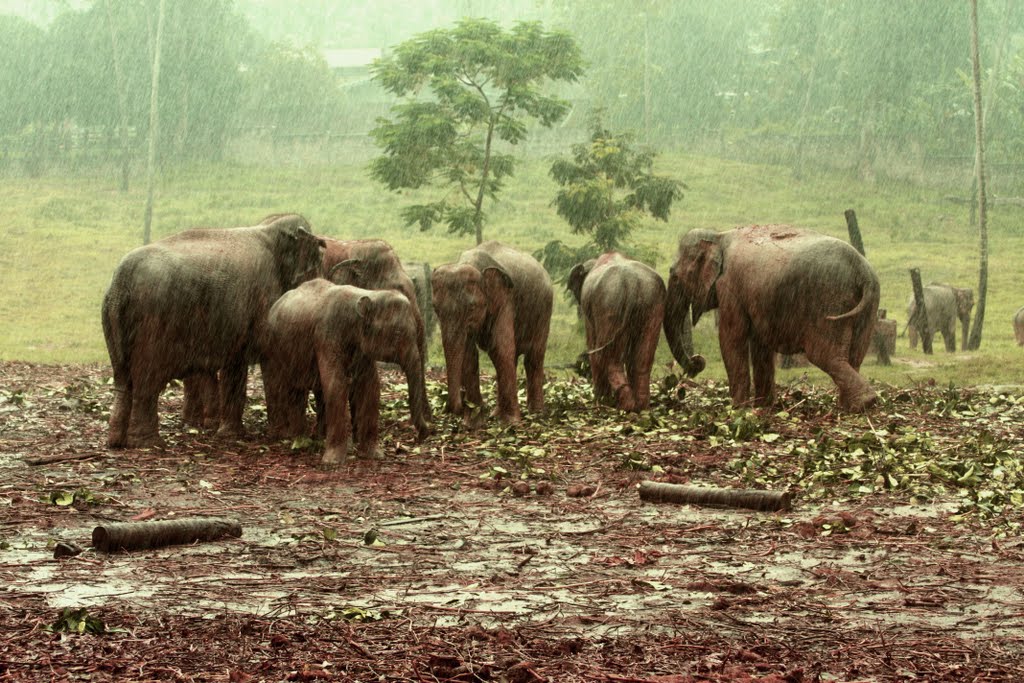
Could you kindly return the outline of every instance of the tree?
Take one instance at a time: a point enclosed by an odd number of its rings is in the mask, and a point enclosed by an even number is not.
[[[970,26],[975,128],[975,170],[977,187],[979,235],[980,249],[978,299],[973,326],[967,348],[976,351],[980,346],[987,293],[988,251],[984,141],[984,118],[982,108],[981,85],[981,73],[978,43],[978,13],[977,0],[971,0]]]
[[[550,174],[561,187],[553,202],[558,214],[569,223],[573,233],[589,235],[592,242],[572,255],[577,259],[593,257],[603,252],[620,248],[646,213],[660,220],[667,220],[673,201],[682,198],[682,183],[669,177],[654,174],[652,170],[655,154],[647,149],[635,149],[632,145],[633,136],[627,133],[614,133],[605,128],[600,119],[595,117],[589,141],[572,146],[572,159],[558,159],[551,165]],[[562,250],[550,243],[538,254],[547,267],[557,273],[566,264],[558,262]]]
[[[453,28],[425,32],[395,47],[392,57],[374,62],[374,78],[388,91],[400,97],[413,96],[393,107],[394,120],[380,118],[371,134],[385,153],[371,162],[371,176],[393,191],[434,186],[446,188],[447,194],[437,201],[408,206],[401,213],[407,225],[418,223],[421,230],[429,230],[436,222],[444,222],[452,233],[475,234],[478,245],[483,240],[484,198],[495,198],[514,169],[514,157],[496,150],[499,141],[513,146],[527,137],[526,117],[533,118],[547,128],[566,117],[570,105],[559,97],[542,95],[539,87],[547,81],[575,82],[583,71],[583,62],[574,38],[566,32],[546,32],[539,22],[519,22],[508,32],[486,19],[464,19]],[[430,98],[417,98],[425,87],[430,92]]]

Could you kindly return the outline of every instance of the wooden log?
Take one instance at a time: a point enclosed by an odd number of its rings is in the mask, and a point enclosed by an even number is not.
[[[680,504],[690,504],[708,507],[743,508],[769,512],[791,509],[792,494],[787,492],[741,489],[725,489],[687,486],[649,481],[642,481],[639,486],[639,495],[642,500],[649,502],[666,502]]]
[[[915,304],[915,311],[907,325],[914,325],[918,331],[924,354],[933,354],[931,329],[929,325],[928,316],[924,300],[922,281],[919,268],[911,268],[910,273]]]
[[[122,550],[139,550],[179,544],[188,544],[199,541],[212,541],[227,536],[239,538],[242,534],[241,524],[237,521],[220,518],[184,518],[180,519],[138,522],[113,523],[95,527],[92,533],[92,544],[98,551],[111,552]]]
[[[854,209],[848,209],[843,213],[847,222],[848,232],[851,244],[862,256],[866,256],[862,237]]]

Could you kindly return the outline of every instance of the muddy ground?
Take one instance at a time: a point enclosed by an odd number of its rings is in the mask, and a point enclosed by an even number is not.
[[[471,433],[440,417],[434,438],[417,447],[400,411],[400,388],[387,386],[383,458],[328,472],[317,469],[317,444],[266,442],[259,384],[250,380],[249,441],[229,442],[181,427],[179,387],[167,390],[161,404],[166,449],[109,451],[104,446],[110,370],[101,366],[40,366],[8,361],[0,372],[0,681],[182,681],[591,681],[673,683],[700,681],[1024,681],[1024,556],[1016,484],[990,489],[988,482],[1016,476],[1011,459],[1019,455],[1023,399],[940,387],[889,388],[873,416],[837,416],[830,393],[810,387],[786,386],[780,399],[788,413],[731,411],[724,388],[705,381],[658,393],[651,413],[633,418],[587,404],[588,386],[568,377],[548,387],[549,414],[509,430],[494,426]],[[88,548],[93,528],[112,521],[182,518],[188,516],[228,517],[242,523],[243,537],[160,549],[107,554]],[[773,513],[641,502],[636,485],[647,479],[708,486],[770,488],[794,493],[793,510]],[[58,541],[86,547],[77,557],[53,558]],[[440,406],[442,386],[431,383],[431,399]],[[985,438],[972,438],[981,419]]]

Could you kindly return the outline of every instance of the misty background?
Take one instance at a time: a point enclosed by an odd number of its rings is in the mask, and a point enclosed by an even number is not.
[[[583,79],[559,92],[574,105],[569,117],[551,131],[535,127],[521,154],[550,154],[584,138],[589,114],[600,109],[609,127],[633,131],[653,148],[788,165],[799,175],[815,168],[848,169],[866,180],[907,179],[969,190],[973,165],[974,125],[970,78],[969,3],[964,0],[860,0],[851,3],[822,0],[636,0],[301,0],[167,0],[160,79],[159,163],[163,166],[200,161],[304,163],[375,155],[368,133],[395,101],[371,78],[370,65],[396,44],[432,28],[449,27],[464,16],[486,17],[507,25],[522,19],[542,21],[546,29],[567,29],[577,38],[588,64]],[[126,167],[135,174],[145,166],[156,0],[0,0],[0,173],[34,175],[55,171]],[[979,3],[987,142],[994,194],[1018,194],[1024,123],[1024,10],[1012,0],[987,0]]]

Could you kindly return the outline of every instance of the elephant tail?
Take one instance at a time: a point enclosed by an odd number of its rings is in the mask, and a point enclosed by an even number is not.
[[[591,356],[602,351],[616,341],[626,326],[622,325],[614,332],[606,342],[593,349],[588,349],[587,354]]]
[[[857,304],[850,310],[842,314],[826,316],[826,320],[835,321],[851,318],[861,315],[871,304],[873,300],[877,304],[878,299],[880,292],[880,288],[876,279],[862,285],[861,297]]]
[[[130,352],[134,336],[135,322],[130,319],[130,288],[123,264],[115,274],[114,279],[103,300],[101,315],[102,328],[113,372],[115,387],[125,388],[129,385],[131,361]]]

